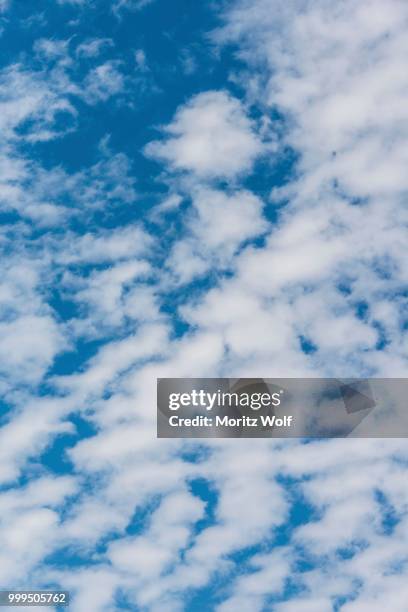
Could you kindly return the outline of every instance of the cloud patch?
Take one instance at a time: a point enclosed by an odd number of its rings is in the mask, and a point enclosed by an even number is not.
[[[263,151],[262,143],[257,134],[254,122],[248,117],[241,102],[224,91],[209,91],[196,96],[178,110],[172,122],[164,128],[165,140],[151,142],[146,148],[147,155],[168,163],[173,170],[190,172],[201,179],[232,179],[238,175],[250,171],[255,160]]]

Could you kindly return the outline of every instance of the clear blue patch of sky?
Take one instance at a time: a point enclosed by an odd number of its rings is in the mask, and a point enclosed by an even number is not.
[[[68,420],[73,425],[74,431],[67,433],[63,433],[53,438],[51,445],[47,447],[38,459],[42,466],[52,473],[60,475],[69,474],[73,472],[73,466],[68,455],[68,450],[73,447],[80,440],[92,437],[97,431],[90,421],[83,418],[77,413],[71,415]]]

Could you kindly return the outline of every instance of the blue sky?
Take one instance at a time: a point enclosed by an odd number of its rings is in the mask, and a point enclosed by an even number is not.
[[[406,74],[408,7],[401,0],[327,3],[323,0],[231,0],[216,2],[148,0],[0,0],[0,181],[2,273],[0,280],[0,587],[70,589],[74,612],[130,610],[146,612],[373,612],[406,610],[408,511],[405,441],[396,439],[296,441],[256,440],[209,440],[204,442],[156,439],[156,378],[161,377],[405,377],[407,369],[407,278],[406,236],[408,81]]]

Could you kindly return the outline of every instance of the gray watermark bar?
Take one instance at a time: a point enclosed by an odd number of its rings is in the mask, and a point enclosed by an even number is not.
[[[408,437],[408,379],[402,378],[384,379],[284,378],[233,379],[225,378],[162,378],[157,380],[157,437],[162,438],[284,438],[399,437]]]

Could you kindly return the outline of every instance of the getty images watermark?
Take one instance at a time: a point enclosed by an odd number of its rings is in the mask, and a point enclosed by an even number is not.
[[[295,379],[229,379],[225,378],[203,379],[162,379],[157,381],[157,436],[167,438],[257,437],[408,437],[407,397],[408,385],[407,379],[325,379],[321,378]]]
[[[280,407],[282,390],[273,393],[265,392],[244,391],[236,392],[226,392],[219,389],[215,392],[194,389],[189,392],[179,393],[175,392],[169,393],[169,409],[174,412],[182,408],[200,408],[208,412],[223,409],[248,409],[256,411],[266,408]],[[256,427],[260,424],[264,427],[287,427],[292,425],[293,415],[285,415],[281,418],[273,414],[261,414],[257,416],[242,415],[236,417],[226,414],[211,416],[198,414],[190,417],[175,415],[169,415],[169,426],[175,427]]]

